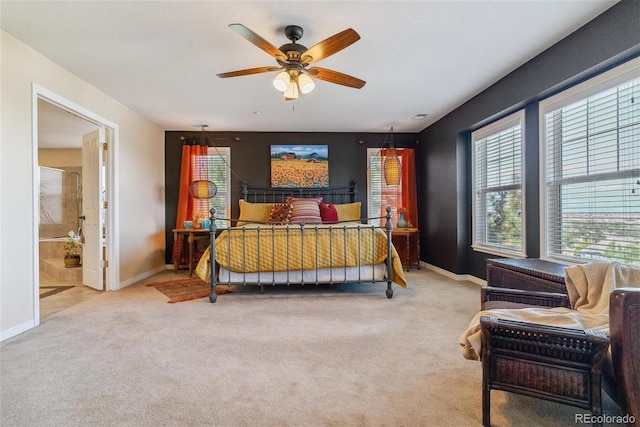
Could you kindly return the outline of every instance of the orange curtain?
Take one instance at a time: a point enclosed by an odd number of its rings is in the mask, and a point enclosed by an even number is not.
[[[415,149],[403,149],[397,151],[402,163],[402,177],[401,181],[402,189],[402,205],[406,210],[405,219],[412,224],[413,228],[418,228],[417,190],[415,164]]]
[[[190,183],[194,180],[194,176],[200,174],[193,168],[199,163],[194,161],[194,156],[206,156],[208,147],[205,145],[190,145],[185,143],[182,150],[182,154],[180,174],[179,193],[176,220],[176,228],[183,228],[183,222],[186,220],[192,220],[194,205],[194,199],[189,193],[188,189]],[[174,263],[177,256],[182,257],[183,251],[183,241],[174,242],[173,259]]]
[[[396,224],[398,217],[396,209],[403,206],[406,210],[405,219],[410,222],[413,228],[418,228],[417,195],[417,191],[415,167],[415,150],[410,148],[397,148],[396,153],[400,159],[402,167],[402,175],[400,185],[396,186],[387,186],[382,177],[382,193],[381,216],[386,216],[386,207],[390,205],[393,209],[392,214],[392,222]],[[388,153],[387,149],[380,150],[381,166],[384,166],[384,161]]]

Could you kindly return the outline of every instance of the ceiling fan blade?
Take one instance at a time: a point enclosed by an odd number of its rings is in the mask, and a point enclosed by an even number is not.
[[[335,71],[318,67],[313,67],[307,70],[310,75],[318,79],[337,84],[341,85],[360,89],[367,83],[362,80],[352,76]]]
[[[308,64],[315,62],[334,54],[347,47],[360,39],[359,35],[354,29],[349,28],[326,39],[320,42],[304,52],[301,56],[303,63]]]
[[[235,71],[217,74],[218,77],[222,78],[242,76],[267,72],[276,71],[283,69],[282,67],[265,66],[267,67],[260,67]]]
[[[286,54],[285,54],[276,47],[266,40],[248,28],[241,24],[230,24],[229,27],[237,33],[270,55],[277,59],[286,60],[287,58]]]

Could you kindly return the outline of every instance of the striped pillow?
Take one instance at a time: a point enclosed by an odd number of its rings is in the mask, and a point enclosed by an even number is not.
[[[320,212],[319,204],[322,200],[322,198],[303,198],[287,197],[287,203],[291,205],[291,214],[289,222],[292,223],[322,223]]]

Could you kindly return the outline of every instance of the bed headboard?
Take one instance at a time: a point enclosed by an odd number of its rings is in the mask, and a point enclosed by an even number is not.
[[[333,203],[337,204],[346,203],[351,203],[356,201],[357,189],[356,182],[347,187],[331,188],[267,188],[253,187],[244,182],[243,185],[243,197],[245,201],[253,203],[284,203],[288,197],[322,197],[324,203]]]

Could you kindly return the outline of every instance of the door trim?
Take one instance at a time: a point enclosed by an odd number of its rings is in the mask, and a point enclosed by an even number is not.
[[[42,99],[97,125],[105,128],[105,138],[109,148],[106,153],[107,171],[107,178],[106,182],[108,207],[107,214],[107,250],[106,257],[110,262],[106,272],[106,280],[105,287],[107,291],[120,289],[119,278],[119,241],[117,237],[119,228],[118,217],[118,188],[119,181],[118,166],[116,162],[119,144],[119,125],[108,120],[81,106],[39,85],[32,83],[32,155],[33,161],[32,170],[33,178],[32,197],[34,210],[32,214],[33,250],[34,255],[32,268],[34,273],[34,327],[40,323],[39,274],[39,211],[38,158],[38,99]]]

